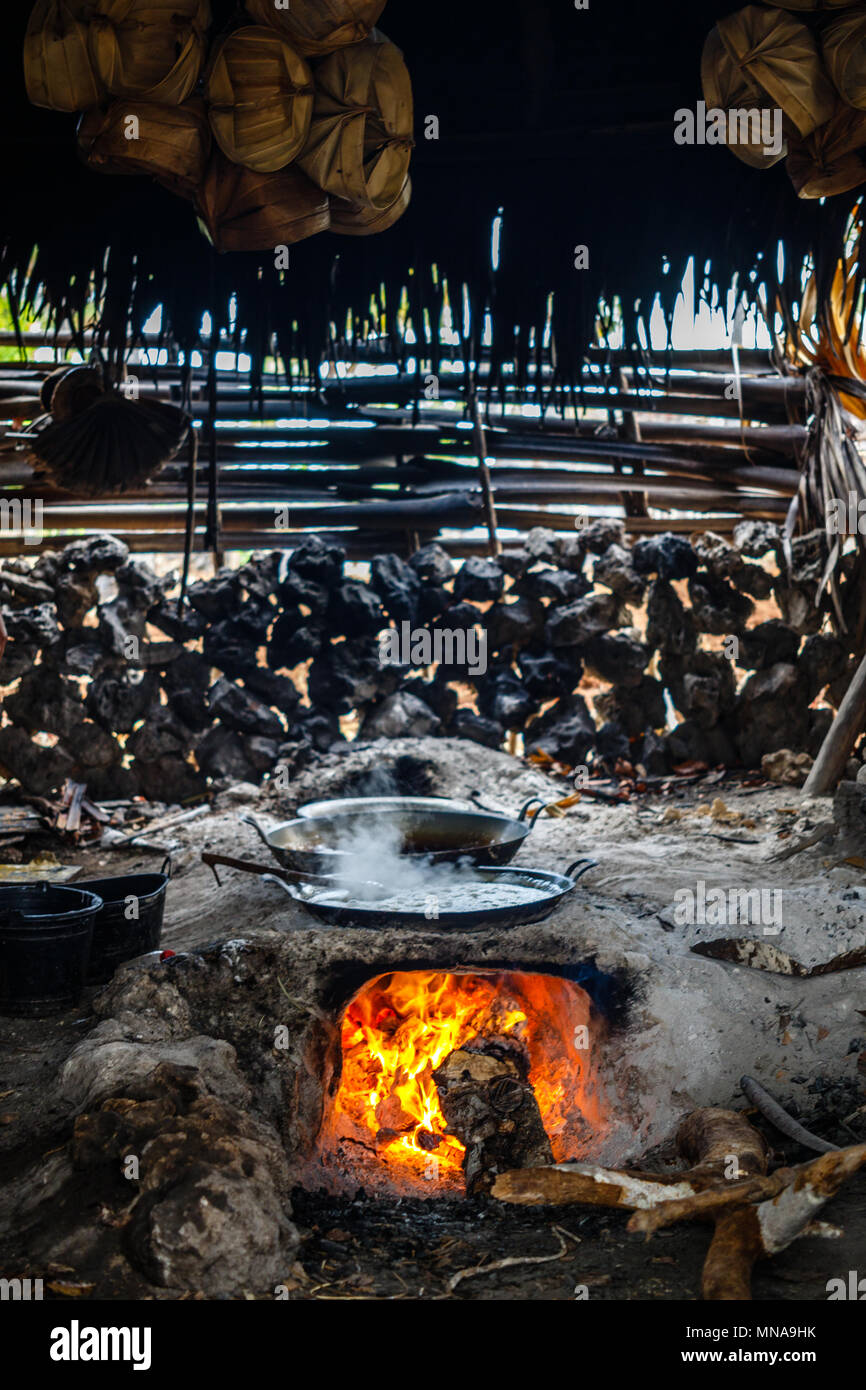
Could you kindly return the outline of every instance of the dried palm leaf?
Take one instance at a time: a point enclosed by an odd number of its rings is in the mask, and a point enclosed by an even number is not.
[[[36,435],[30,447],[37,477],[47,477],[57,486],[76,494],[94,496],[123,492],[140,488],[178,451],[189,430],[189,417],[177,407],[153,400],[130,400],[112,392],[102,396],[80,413],[49,425]]]
[[[832,80],[841,96],[849,105],[862,109],[866,108],[866,10],[860,8],[838,15],[821,33],[821,43],[825,64]]]
[[[717,30],[731,61],[779,107],[802,135],[806,135],[830,118],[836,105],[834,89],[824,70],[815,39],[806,24],[783,11],[751,5],[718,20]]]
[[[49,408],[54,422],[69,419],[85,410],[106,392],[101,371],[94,367],[76,366],[63,368],[52,382],[49,399]]]
[[[96,71],[110,94],[123,97],[137,97],[164,104],[181,104],[192,92],[203,68],[206,46],[206,32],[211,21],[210,0],[95,0],[95,9],[90,24],[90,48]]]
[[[366,236],[376,234],[392,226],[403,214],[409,205],[411,198],[411,180],[407,174],[406,182],[400,194],[393,204],[383,211],[349,203],[337,198],[330,198],[331,231],[342,235],[357,236]]]
[[[229,160],[261,173],[278,171],[293,161],[302,149],[308,134],[313,107],[313,83],[309,65],[278,33],[263,26],[247,26],[233,32],[219,45],[210,63],[206,84],[210,123],[217,143]]]
[[[749,77],[742,66],[733,60],[721,37],[717,27],[709,32],[704,46],[701,63],[701,76],[704,98],[709,109],[727,111],[731,109],[762,112],[770,109],[767,97],[758,84]],[[734,139],[729,129],[727,143],[729,149],[742,161],[753,167],[764,169],[771,167],[785,157],[787,147],[784,141],[778,154],[766,153],[762,143],[741,139],[739,131]]]
[[[786,169],[800,198],[821,198],[847,192],[866,182],[866,111],[857,111],[840,103],[833,117],[806,138],[791,137]]]
[[[384,212],[402,195],[412,150],[413,108],[411,82],[400,50],[376,30],[367,40],[324,58],[315,71],[316,95],[310,134],[298,163],[315,183],[337,198]]]
[[[89,166],[107,173],[151,175],[181,196],[191,198],[204,179],[211,138],[204,101],[194,96],[178,107],[146,102],[114,101],[106,108],[94,108],[83,116],[78,127],[79,148]]]
[[[196,199],[200,228],[219,252],[272,250],[281,245],[290,245],[329,228],[330,216],[327,197],[295,167],[271,173],[257,173],[228,161],[219,150],[213,150],[205,178]]]
[[[29,100],[36,106],[67,112],[83,110],[100,100],[104,90],[94,70],[89,48],[87,22],[92,6],[92,0],[38,0],[31,13],[24,38],[23,61],[26,89]]]
[[[386,0],[291,0],[290,5],[277,8],[273,0],[247,0],[246,8],[257,22],[275,27],[289,40],[300,53],[311,55],[323,55],[361,41],[368,36],[384,10]]]

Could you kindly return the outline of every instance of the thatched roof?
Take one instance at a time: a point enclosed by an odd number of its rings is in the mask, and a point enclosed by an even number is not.
[[[410,210],[391,231],[362,241],[323,234],[293,248],[284,286],[267,255],[215,255],[201,236],[191,207],[144,178],[122,178],[90,172],[76,157],[74,117],[33,109],[25,99],[19,41],[30,9],[29,0],[14,0],[7,10],[0,126],[4,192],[0,223],[0,277],[22,301],[48,304],[56,318],[79,322],[93,282],[104,295],[106,341],[117,352],[125,341],[127,321],[139,327],[158,303],[165,305],[164,324],[182,343],[196,340],[203,311],[213,305],[224,319],[232,292],[237,296],[237,321],[256,360],[275,333],[282,353],[316,364],[351,309],[359,332],[368,321],[371,294],[385,306],[384,326],[396,332],[395,313],[406,286],[417,332],[425,309],[436,324],[445,280],[462,327],[461,285],[467,286],[471,347],[492,307],[495,363],[515,361],[520,374],[543,337],[551,292],[558,371],[567,382],[592,336],[597,302],[620,298],[629,344],[635,337],[635,315],[658,295],[670,312],[689,256],[724,290],[736,271],[745,288],[756,264],[775,284],[778,237],[787,242],[785,269],[795,299],[802,256],[811,248],[828,268],[835,262],[852,194],[820,204],[796,199],[783,164],[762,173],[743,166],[723,147],[688,147],[673,143],[673,112],[700,100],[700,53],[708,29],[728,5],[687,0],[649,7],[641,0],[595,1],[580,11],[564,0],[455,0],[420,7],[415,0],[389,0],[381,26],[405,52],[415,89],[417,142],[412,165],[414,196]],[[502,208],[501,267],[490,275],[490,227]],[[423,139],[423,117],[438,115],[442,135],[437,143]],[[590,269],[574,270],[574,246],[589,247]],[[216,17],[227,20],[237,7],[215,0]]]

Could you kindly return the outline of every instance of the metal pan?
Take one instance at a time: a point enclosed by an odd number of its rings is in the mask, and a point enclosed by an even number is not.
[[[376,811],[345,811],[311,819],[299,817],[266,831],[252,815],[243,815],[240,819],[253,827],[279,864],[285,868],[310,873],[335,872],[348,855],[335,846],[354,830],[367,832],[379,822],[387,830],[395,826],[401,839],[400,854],[428,858],[432,863],[465,859],[477,865],[494,866],[509,863],[529,833],[545,804],[540,797],[532,797],[521,809],[516,818],[485,810],[460,810],[447,807],[418,810],[406,810],[403,798],[397,798],[395,807]],[[538,808],[530,819],[526,816],[531,806]]]
[[[374,900],[368,905],[330,904],[312,901],[304,896],[299,886],[273,874],[262,875],[263,880],[277,884],[316,918],[333,926],[355,928],[376,928],[401,927],[413,929],[471,931],[491,927],[508,928],[540,921],[548,917],[575,888],[580,877],[598,862],[584,857],[574,862],[564,875],[542,870],[505,868],[481,868],[474,877],[492,882],[509,883],[544,890],[545,896],[523,904],[442,913],[434,919],[428,918],[420,905],[417,913],[377,909]]]
[[[304,819],[316,819],[346,812],[413,811],[442,810],[471,811],[475,809],[472,801],[446,797],[402,796],[381,796],[337,798],[311,802],[297,808],[297,817]]]

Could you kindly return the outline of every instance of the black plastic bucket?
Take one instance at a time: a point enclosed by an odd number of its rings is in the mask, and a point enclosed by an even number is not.
[[[17,1016],[40,1016],[61,1011],[77,1003],[86,981],[95,918],[102,904],[99,894],[81,888],[38,883],[0,886],[0,1013]]]
[[[161,937],[167,884],[170,879],[170,860],[165,860],[159,873],[125,875],[85,881],[77,886],[98,896],[103,901],[94,924],[93,937],[87,980],[89,984],[107,983],[120,965],[129,960],[158,948]]]

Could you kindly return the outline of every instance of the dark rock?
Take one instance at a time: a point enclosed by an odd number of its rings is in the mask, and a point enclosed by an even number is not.
[[[211,666],[205,658],[196,652],[184,652],[167,670],[162,680],[163,687],[166,691],[169,708],[181,724],[195,731],[201,731],[213,721],[207,702],[207,692],[211,682]]]
[[[620,545],[611,545],[595,562],[593,570],[593,582],[604,585],[624,601],[639,604],[643,599],[648,582],[636,572],[632,564],[630,551]]]
[[[466,599],[478,602],[495,600],[503,593],[504,577],[502,570],[494,561],[478,557],[470,557],[463,564],[457,574],[454,585],[454,596],[459,601]]]
[[[421,548],[411,555],[408,562],[420,580],[425,585],[441,586],[454,577],[455,568],[448,554],[440,545],[433,543]]]
[[[221,724],[216,724],[203,735],[195,750],[196,761],[202,774],[217,781],[236,781],[257,783],[265,769],[257,770],[247,751],[244,739],[235,731],[227,728]],[[278,753],[279,744],[275,744]]]
[[[177,642],[195,641],[203,635],[207,626],[207,620],[203,613],[186,604],[178,614],[176,599],[171,599],[157,604],[148,614],[148,622]]]
[[[290,678],[276,674],[266,667],[254,666],[244,672],[243,681],[246,688],[261,701],[282,713],[287,714],[295,709],[300,699],[299,692]]]
[[[388,696],[379,704],[367,709],[358,736],[364,739],[422,737],[439,731],[440,721],[426,702],[404,688]]]
[[[559,567],[574,573],[579,573],[583,571],[587,551],[581,533],[560,533],[557,549],[557,560]]]
[[[527,754],[541,751],[572,766],[583,764],[595,741],[596,733],[595,725],[584,700],[580,695],[570,694],[562,698],[527,726],[524,737]]]
[[[54,605],[42,604],[35,607],[22,608],[15,610],[4,609],[3,615],[8,637],[13,642],[20,642],[28,647],[40,649],[54,647],[62,640]]]
[[[517,548],[512,550],[505,551],[497,557],[497,562],[503,570],[504,574],[515,579],[521,577],[533,562],[533,558],[527,549]]]
[[[457,711],[452,722],[451,731],[456,737],[465,738],[489,748],[500,749],[504,739],[504,731],[495,721],[477,714],[469,707],[461,707]]]
[[[208,704],[212,713],[226,727],[244,735],[256,735],[273,740],[278,744],[284,736],[285,731],[276,714],[246,690],[221,676],[208,693]]]
[[[82,769],[105,768],[120,762],[122,758],[122,750],[110,733],[91,721],[83,720],[77,723],[62,736],[61,743],[64,752],[68,753]]]
[[[336,744],[346,742],[340,729],[338,717],[334,711],[317,710],[302,708],[297,711],[296,717],[289,730],[289,739],[311,745],[318,752],[327,752]]]
[[[522,678],[524,687],[531,696],[539,700],[550,700],[559,695],[570,693],[579,682],[582,674],[582,665],[578,659],[576,666],[544,648],[523,648],[517,655],[517,662]]]
[[[526,550],[534,562],[543,561],[555,566],[558,560],[559,547],[558,542],[558,534],[550,528],[534,527],[528,532],[524,544]]]
[[[735,698],[735,681],[733,665],[722,653],[701,652],[695,654],[699,660],[694,662],[694,669],[687,671],[683,678],[681,699],[677,703],[681,713],[692,719],[703,729],[709,730],[733,707]]]
[[[400,557],[394,554],[381,554],[373,557],[371,564],[371,587],[390,618],[396,623],[406,620],[414,627],[418,619],[421,581],[416,571]]]
[[[736,750],[729,734],[722,726],[715,726],[708,730],[702,729],[696,721],[686,719],[665,737],[665,746],[672,771],[682,764],[698,761],[712,767],[721,764],[734,765],[737,759]]]
[[[100,604],[98,608],[98,635],[106,650],[115,656],[127,660],[134,659],[137,652],[141,651],[146,625],[146,617],[144,612],[129,604],[124,598],[119,597],[110,602]]]
[[[829,553],[829,540],[826,532],[823,528],[814,530],[803,536],[794,537],[791,542],[791,569],[790,578],[795,585],[818,585],[822,579]]]
[[[302,624],[307,621],[317,626],[326,613],[330,597],[330,591],[323,585],[306,578],[291,571],[279,586],[277,595],[280,605],[287,610],[298,610],[298,623]],[[300,612],[301,605],[309,610],[308,616]]]
[[[108,766],[87,768],[79,779],[86,782],[88,798],[95,801],[112,800],[127,800],[143,794],[139,777],[132,767],[126,767],[116,762]]]
[[[789,585],[781,578],[774,585],[774,595],[784,621],[802,635],[818,632],[823,624],[823,615],[821,609],[816,604],[816,586],[811,582],[804,585]]]
[[[551,611],[545,629],[547,640],[553,646],[572,646],[582,644],[597,636],[630,623],[631,615],[615,595],[593,593],[565,607]]]
[[[248,761],[258,774],[263,775],[271,771],[280,758],[281,743],[276,740],[256,735],[244,739],[244,750]]]
[[[379,659],[378,646],[373,640],[328,645],[314,660],[308,675],[308,692],[314,708],[344,713],[393,693],[401,682],[404,672],[402,667],[383,665]]]
[[[138,781],[142,792],[148,799],[172,805],[184,803],[202,795],[207,789],[205,779],[196,768],[180,756],[168,754],[150,761],[138,757],[133,761],[131,771]]]
[[[346,580],[332,591],[328,611],[328,616],[334,635],[345,635],[352,637],[362,634],[377,632],[386,625],[379,598],[372,589],[358,581]]]
[[[453,602],[453,597],[450,591],[440,586],[424,583],[420,590],[418,604],[417,623],[422,626],[428,624],[435,623]]]
[[[268,604],[277,591],[284,557],[281,551],[255,552],[247,563],[240,567],[237,572],[238,580],[243,590],[261,604]]]
[[[109,670],[96,677],[89,687],[85,702],[86,710],[102,728],[110,732],[130,733],[138,721],[142,719],[156,699],[158,686],[157,678],[153,673],[129,672]]]
[[[164,591],[165,583],[144,561],[136,558],[130,558],[115,571],[115,578],[120,593],[129,603],[146,611],[158,603]]]
[[[605,681],[622,686],[637,686],[640,682],[650,657],[649,649],[627,633],[617,632],[594,638],[585,645],[582,654],[587,669]]]
[[[58,568],[78,573],[99,573],[115,571],[125,564],[129,557],[129,548],[121,539],[108,534],[96,534],[85,539],[75,540],[65,547],[59,557]]]
[[[565,570],[548,568],[536,568],[527,572],[514,587],[513,592],[531,599],[549,599],[558,604],[565,604],[582,597],[590,591],[591,586],[582,574],[576,574]]]
[[[780,662],[749,677],[738,696],[730,727],[740,757],[747,768],[759,766],[763,756],[783,748],[800,749],[805,743],[809,725],[808,710],[802,689],[798,689],[798,671],[793,664]]]
[[[62,737],[75,729],[85,719],[85,709],[79,695],[78,686],[67,680],[55,669],[39,665],[23,677],[17,690],[6,698],[4,710],[13,723],[33,733],[42,732],[51,733]]]
[[[659,535],[640,539],[634,546],[632,552],[632,564],[637,573],[643,575],[655,573],[662,580],[672,581],[689,578],[697,572],[698,559],[688,540],[673,533],[664,533]]]
[[[607,722],[600,727],[596,735],[595,748],[596,757],[594,761],[601,763],[609,773],[613,774],[618,761],[630,761],[632,756],[631,745],[621,726],[614,722]]]
[[[723,537],[709,531],[697,536],[691,544],[699,562],[715,579],[722,580],[729,579],[736,583],[734,577],[743,567],[744,563],[740,551]]]
[[[438,718],[444,729],[450,726],[458,705],[458,693],[445,680],[440,679],[438,674],[432,681],[415,680],[406,688],[428,705]]]
[[[782,551],[782,535],[779,527],[773,523],[757,520],[744,520],[736,525],[733,532],[733,541],[736,548],[746,557],[758,560],[771,553],[780,558]]]
[[[315,536],[303,540],[292,553],[289,563],[290,572],[321,585],[328,589],[335,587],[340,582],[345,553],[339,546],[326,542]]]
[[[478,700],[480,713],[490,718],[505,730],[520,730],[530,716],[536,712],[537,704],[528,694],[519,678],[509,667],[499,667],[489,672],[478,686]]]
[[[594,712],[599,719],[605,722],[614,722],[622,728],[628,738],[634,739],[647,732],[664,728],[667,721],[667,710],[662,681],[645,674],[638,685],[624,688],[616,686],[596,696],[593,701]]]
[[[546,609],[539,601],[526,598],[519,598],[512,602],[503,601],[495,604],[483,615],[483,622],[488,638],[488,644],[491,652],[496,653],[515,646],[524,647],[542,633],[546,617]]]
[[[647,776],[651,777],[660,776],[666,776],[670,770],[670,762],[666,739],[652,730],[644,736],[639,754],[636,758],[636,762],[642,766]]]
[[[747,563],[743,563],[738,571],[732,575],[731,581],[737,590],[761,601],[765,600],[770,597],[773,589],[773,577],[760,565]]]
[[[236,571],[223,568],[212,579],[198,581],[190,585],[187,590],[187,601],[194,610],[200,613],[210,622],[216,622],[223,618],[232,616],[242,603],[241,588]]]
[[[269,616],[255,604],[247,601],[236,614],[211,625],[205,634],[203,642],[203,653],[208,662],[232,678],[237,679],[249,667],[255,663],[255,654],[258,647],[264,644],[266,638]]]
[[[53,588],[61,568],[61,555],[55,551],[45,550],[40,553],[30,571],[30,576],[33,581],[45,584]]]
[[[127,741],[127,751],[140,761],[150,763],[168,756],[178,756],[185,757],[195,742],[195,734],[180,721],[170,708],[154,703],[147,712],[144,723],[132,733]],[[159,800],[166,800],[166,796],[159,796]]]
[[[7,779],[16,778],[29,795],[47,796],[60,791],[66,779],[72,775],[75,769],[75,762],[59,745],[49,748],[34,744],[22,728],[10,725],[0,728],[0,770]]]
[[[704,572],[689,580],[688,589],[692,605],[692,617],[697,631],[715,635],[729,635],[739,633],[753,610],[753,604],[746,596],[740,593],[724,580],[718,580]]]
[[[2,666],[2,683],[8,685],[24,675],[33,668],[39,655],[39,648],[34,645],[19,641],[10,640],[7,644],[3,657]]]
[[[589,553],[601,556],[612,545],[625,547],[625,520],[614,518],[600,518],[581,529],[575,538],[584,555]],[[566,547],[564,538],[560,551],[560,558],[563,563],[567,547],[574,554],[575,546]]]
[[[301,620],[300,627],[298,616],[293,612],[287,612],[280,615],[274,625],[267,648],[268,663],[271,667],[291,669],[317,655],[322,648],[324,636],[320,630]]]
[[[95,677],[102,671],[108,659],[101,644],[88,639],[92,631],[91,629],[82,629],[75,633],[67,633],[67,642],[63,662],[65,668],[69,674]]]
[[[832,724],[834,716],[833,710],[826,708],[808,710],[808,730],[805,749],[813,758],[817,757]]]
[[[771,619],[751,629],[744,630],[739,637],[739,652],[735,663],[743,669],[750,670],[762,669],[781,662],[790,663],[794,661],[801,641],[800,635],[778,619]]]
[[[693,651],[697,643],[697,637],[691,613],[687,611],[670,583],[666,580],[658,579],[651,583],[648,594],[646,641],[651,650],[656,649],[673,656],[683,656]]]

